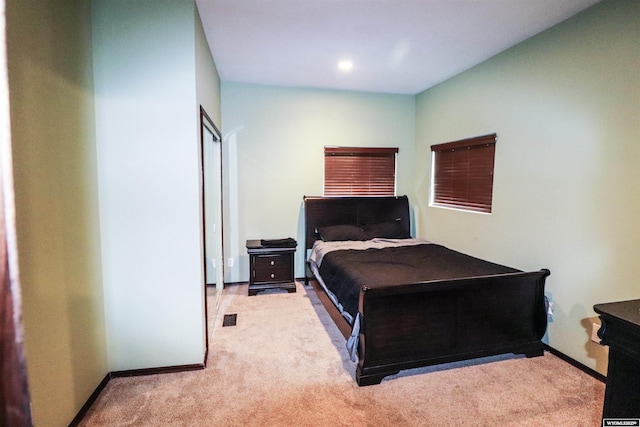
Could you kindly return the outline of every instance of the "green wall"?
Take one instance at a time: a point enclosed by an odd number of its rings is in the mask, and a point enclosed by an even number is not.
[[[106,349],[98,207],[98,196],[91,44],[90,8],[88,2],[80,0],[8,0],[7,5],[7,34],[12,134],[20,279],[22,288],[27,365],[34,423],[39,426],[60,426],[68,424],[108,372]]]
[[[96,105],[96,128],[99,165],[100,209],[109,369],[115,371],[198,364],[203,364],[206,350],[205,315],[200,179],[199,102],[208,103],[214,118],[219,105],[214,93],[207,94],[198,83],[196,69],[211,77],[210,87],[215,87],[215,67],[212,60],[208,66],[199,68],[206,56],[196,49],[197,19],[194,1],[156,0],[93,0],[92,5],[94,78]]]
[[[220,78],[207,40],[204,31],[198,8],[196,6],[195,11],[194,27],[195,43],[195,67],[196,89],[197,102],[196,109],[199,115],[199,109],[201,104],[219,131],[221,127],[221,97]]]
[[[222,83],[222,104],[225,201],[225,255],[237,260],[233,268],[226,268],[226,282],[247,281],[249,270],[245,244],[247,239],[294,237],[299,241],[296,256],[296,277],[304,277],[304,252],[302,204],[303,197],[322,195],[323,183],[324,145],[399,147],[397,162],[397,192],[401,195],[411,191],[414,141],[414,117],[415,105],[413,96],[277,87],[231,83]]]
[[[599,322],[591,307],[596,303],[638,298],[640,267],[638,260],[640,201],[640,78],[640,2],[632,0],[602,2],[565,22],[417,96],[416,101],[416,160],[414,165],[416,190],[413,198],[420,236],[471,254],[526,270],[549,268],[552,273],[547,282],[547,296],[555,305],[546,340],[551,346],[601,373],[606,373],[607,357],[606,348],[590,342],[592,322]],[[497,131],[494,184],[493,213],[489,215],[462,212],[429,206],[430,162],[430,145]]]

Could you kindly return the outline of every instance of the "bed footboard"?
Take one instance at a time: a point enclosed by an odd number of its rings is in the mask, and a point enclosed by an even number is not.
[[[546,277],[551,273],[545,269],[536,272],[467,278],[453,281],[432,282],[380,288],[363,288],[360,293],[359,308],[361,322],[358,348],[359,360],[356,372],[356,379],[359,385],[377,384],[385,377],[405,369],[507,353],[525,354],[528,358],[544,354],[541,340],[547,328],[547,319],[544,291]]]

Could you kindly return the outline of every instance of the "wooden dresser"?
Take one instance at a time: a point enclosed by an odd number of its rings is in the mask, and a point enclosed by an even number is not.
[[[272,289],[283,289],[289,292],[296,292],[296,287],[294,273],[294,254],[296,250],[295,243],[288,246],[269,246],[263,245],[261,240],[246,240],[246,246],[250,261],[250,275],[248,293],[249,296],[254,295],[261,291]]]
[[[600,315],[601,325],[598,334],[602,344],[609,346],[609,357],[603,413],[603,418],[640,418],[640,299],[594,305],[594,311]]]

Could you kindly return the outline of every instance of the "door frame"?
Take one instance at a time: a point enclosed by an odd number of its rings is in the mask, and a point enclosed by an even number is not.
[[[13,426],[32,426],[32,419],[24,347],[24,331],[22,323],[21,297],[19,277],[17,269],[17,253],[13,175],[10,123],[10,107],[6,49],[6,27],[5,0],[0,0],[0,109],[1,113],[0,118],[0,340],[2,344],[0,348],[0,419]]]
[[[222,260],[224,260],[223,207],[223,202],[222,198],[223,190],[222,155],[222,137],[220,132],[204,108],[200,105],[200,180],[202,227],[203,267],[203,287],[204,297],[206,346],[205,367],[207,358],[209,346],[208,313],[207,290],[206,253],[207,231],[206,222],[205,209],[206,205],[205,192],[205,172],[204,168],[205,164],[205,152],[204,148],[205,140],[205,127],[209,128],[212,132],[215,142],[219,144],[220,154],[220,192],[221,196],[220,205],[221,213],[220,217],[219,234],[221,240]],[[220,284],[216,283],[217,297],[219,299],[221,291],[224,287],[224,261],[215,267],[222,269],[222,275],[223,283]]]

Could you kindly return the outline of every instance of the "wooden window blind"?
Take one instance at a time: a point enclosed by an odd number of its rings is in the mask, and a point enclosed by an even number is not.
[[[431,146],[433,160],[432,169],[432,205],[450,207],[480,212],[491,213],[495,147],[497,137],[496,134],[492,134],[446,143]]]
[[[395,182],[396,156],[399,148],[373,148],[351,147],[325,147],[324,166],[324,196],[395,196]]]

